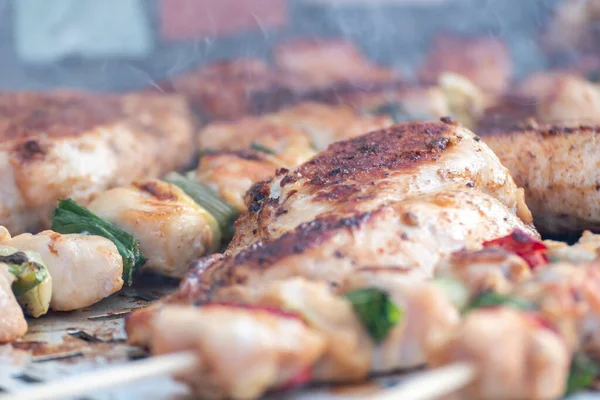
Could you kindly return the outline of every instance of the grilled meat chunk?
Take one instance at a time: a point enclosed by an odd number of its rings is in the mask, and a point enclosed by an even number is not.
[[[24,335],[27,331],[27,324],[23,312],[14,295],[11,286],[15,278],[3,265],[0,268],[0,344],[8,343]]]
[[[324,346],[322,337],[304,324],[298,316],[285,312],[259,307],[242,307],[229,304],[214,304],[200,307],[188,306],[171,306],[162,311],[153,324],[153,353],[158,354],[193,349],[198,354],[199,364],[196,370],[177,377],[189,384],[196,394],[205,399],[248,399],[257,398],[270,388],[281,388],[294,383],[297,377],[310,372],[309,368],[321,354]]]
[[[497,155],[502,162],[511,172],[517,184],[525,189],[527,203],[533,214],[535,223],[539,230],[548,234],[580,232],[585,229],[600,230],[600,145],[597,139],[597,126],[553,126],[534,123],[512,130],[485,135],[483,139]]]
[[[205,153],[200,160],[196,175],[197,179],[208,184],[219,192],[221,196],[241,211],[247,210],[243,200],[244,195],[253,183],[268,179],[279,167],[294,168],[316,155],[316,150],[322,150],[335,141],[357,136],[366,132],[391,125],[391,119],[382,116],[374,117],[361,116],[348,106],[331,106],[319,103],[305,102],[279,112],[255,118],[247,117],[235,122],[222,122],[210,124],[201,131],[199,137],[199,146]]]
[[[199,205],[182,190],[173,184],[157,180],[146,180],[134,183],[130,186],[114,188],[100,194],[88,205],[88,209],[100,217],[114,224],[132,235],[140,241],[141,252],[147,260],[143,269],[153,270],[167,276],[183,277],[192,261],[218,249],[221,235],[217,222],[211,214]]]
[[[0,242],[4,245],[9,246],[22,250],[29,250],[38,253],[48,270],[52,278],[52,296],[50,302],[50,308],[57,311],[69,311],[89,306],[114,293],[122,288],[123,263],[122,258],[113,242],[103,237],[90,235],[70,234],[62,235],[52,231],[44,231],[34,235],[28,233],[11,237],[10,233],[4,228],[0,226]]]
[[[445,256],[464,247],[477,249],[483,241],[506,235],[515,228],[528,229],[512,212],[494,198],[475,190],[466,189],[426,194],[370,211],[342,217],[332,214],[301,225],[273,241],[257,243],[235,254],[213,256],[206,260],[201,260],[183,281],[179,290],[167,302],[180,302],[209,301],[222,295],[247,288],[258,290],[274,281],[297,276],[312,280],[323,281],[339,286],[354,272],[372,267],[395,267],[404,279],[421,280],[432,275],[434,266]],[[158,305],[153,308],[138,311],[128,320],[127,329],[131,343],[148,344],[148,324]]]
[[[460,37],[445,33],[437,36],[433,41],[425,60],[418,71],[420,80],[425,83],[437,82],[439,76],[445,72],[452,72],[462,75],[467,78],[477,86],[487,91],[498,94],[502,93],[510,86],[513,70],[513,63],[509,50],[504,42],[497,38],[487,37]]]
[[[131,94],[121,96],[104,94],[88,94],[64,92],[49,93],[0,93],[0,133],[3,139],[0,148],[0,166],[4,172],[0,180],[0,224],[5,226],[12,232],[36,231],[48,226],[50,214],[58,199],[69,197],[84,203],[100,192],[114,186],[125,184],[142,177],[157,176],[186,165],[190,161],[195,149],[193,128],[190,113],[184,100],[180,97]]]
[[[466,399],[549,399],[563,397],[571,359],[569,350],[560,336],[540,322],[535,315],[508,308],[492,308],[471,311],[456,328],[445,331],[438,331],[431,335],[428,345],[428,362],[433,368],[462,361],[474,364],[478,374],[475,380],[455,397],[449,398]]]
[[[265,120],[300,131],[307,135],[313,148],[318,151],[324,151],[331,143],[352,138],[362,135],[368,132],[387,127],[392,124],[392,120],[386,116],[366,116],[358,114],[353,108],[345,105],[333,106],[312,102],[304,102],[293,107],[288,108],[276,113],[264,115]]]
[[[265,180],[271,177],[276,169],[281,167],[279,160],[263,152],[250,150],[234,152],[226,151],[203,154],[199,161],[195,174],[197,180],[207,185],[216,192],[229,204],[241,212],[248,211],[243,198],[246,193],[254,183]]]
[[[367,86],[376,86],[389,85],[399,81],[398,73],[388,68],[378,66],[366,59],[360,50],[354,43],[341,39],[316,40],[301,38],[286,41],[276,46],[273,52],[273,57],[275,65],[282,70],[300,76],[314,88],[329,88],[333,86],[343,91],[349,87],[359,88]]]
[[[238,361],[255,352],[266,351],[267,357],[253,360],[252,370],[270,372],[262,376],[260,392],[252,384],[252,379],[244,381],[236,380],[238,390],[258,396],[270,388],[290,387],[290,382],[301,383],[311,381],[360,381],[366,378],[368,373],[395,370],[422,364],[424,360],[424,347],[426,338],[431,331],[448,329],[458,324],[458,312],[435,286],[425,282],[418,283],[403,283],[401,274],[392,286],[389,278],[395,276],[393,272],[358,277],[345,285],[344,290],[362,289],[365,282],[369,282],[369,289],[383,288],[400,311],[401,317],[390,329],[383,341],[375,342],[359,318],[349,298],[341,296],[324,283],[311,282],[298,278],[273,282],[259,291],[246,287],[243,291],[222,296],[222,302],[200,306],[193,315],[191,307],[168,306],[157,316],[152,325],[152,349],[165,349],[170,352],[193,347],[193,343],[202,343],[200,370],[188,375],[193,388],[206,394],[206,388],[218,389],[233,397],[228,381],[238,368],[247,365]],[[293,352],[286,348],[278,348],[279,340],[271,339],[272,345],[264,349],[268,336],[251,340],[229,332],[217,342],[211,335],[225,326],[244,323],[253,328],[270,318],[272,328],[278,328],[285,324],[296,326],[296,322],[289,322],[291,312],[307,324],[304,329],[317,339],[305,340],[305,354]],[[278,374],[271,373],[273,361],[285,357],[295,375],[284,369]],[[172,317],[176,309],[187,310],[187,324]],[[173,325],[178,326],[173,333],[165,334]],[[229,316],[218,321],[216,315]],[[209,329],[203,325],[210,323],[215,327]],[[236,357],[231,358],[230,351],[236,351]],[[246,348],[246,343],[252,345],[251,351]]]
[[[457,188],[473,187],[498,199],[528,224],[531,220],[531,216],[524,202],[522,189],[517,188],[507,170],[489,148],[476,135],[454,122],[447,120],[437,123],[408,123],[377,131],[349,140],[335,143],[316,157],[292,171],[280,170],[272,181],[258,183],[248,192],[246,200],[250,211],[237,221],[235,234],[228,251],[233,252],[258,241],[270,241],[306,222],[312,221],[319,216],[331,213],[339,217],[375,210],[383,204],[394,203],[416,195]]]
[[[305,133],[284,124],[278,124],[262,118],[246,117],[234,122],[215,122],[202,129],[199,135],[199,147],[204,151],[214,152],[225,151],[240,151],[252,149],[274,156],[281,162],[281,166],[294,167],[309,159],[316,154],[312,146],[310,137]]]

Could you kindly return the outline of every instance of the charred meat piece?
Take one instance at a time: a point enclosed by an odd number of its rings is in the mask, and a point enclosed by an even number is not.
[[[258,241],[270,241],[306,222],[310,222],[320,215],[332,214],[337,218],[372,211],[384,204],[394,203],[417,195],[458,188],[475,188],[496,198],[519,216],[526,223],[531,222],[531,216],[524,202],[523,191],[515,185],[507,169],[501,165],[497,157],[476,135],[449,119],[444,122],[433,123],[408,123],[377,131],[352,139],[335,143],[316,157],[294,170],[280,172],[269,182],[257,183],[247,194],[246,200],[249,211],[236,222],[236,232],[228,250],[233,252]]]
[[[0,133],[3,138],[0,148],[0,165],[3,171],[0,188],[0,224],[5,226],[12,232],[36,231],[48,226],[50,214],[58,199],[70,197],[84,204],[100,192],[114,186],[125,184],[142,177],[157,176],[186,165],[191,161],[195,148],[192,119],[184,99],[176,96],[159,96],[147,94],[110,95],[56,92],[52,93],[0,93]]]
[[[600,230],[600,173],[598,167],[600,160],[600,145],[597,140],[597,127],[584,125],[578,126],[556,126],[533,123],[532,124],[511,130],[485,135],[483,139],[497,155],[501,161],[511,172],[517,184],[525,189],[527,203],[533,214],[536,226],[543,232],[551,234],[580,232],[585,229]]]
[[[434,39],[424,62],[418,72],[421,83],[432,83],[437,82],[439,76],[445,72],[451,72],[462,75],[467,78],[477,86],[487,91],[498,94],[503,93],[510,86],[513,70],[513,63],[509,50],[504,42],[497,38],[487,37],[461,37],[448,34],[440,34]]]
[[[508,234],[515,228],[528,229],[508,208],[493,198],[476,190],[466,189],[425,194],[371,211],[342,217],[334,213],[303,224],[272,241],[257,243],[235,254],[214,256],[207,260],[202,260],[191,270],[178,291],[166,301],[174,303],[215,300],[226,294],[251,288],[257,290],[277,280],[298,276],[311,280],[328,282],[333,285],[340,285],[352,274],[363,269],[389,267],[404,279],[419,280],[432,276],[434,266],[445,256],[464,247],[477,248],[484,241]],[[156,309],[161,307],[159,303],[153,307],[133,313],[127,324],[130,342],[147,345],[147,325]]]

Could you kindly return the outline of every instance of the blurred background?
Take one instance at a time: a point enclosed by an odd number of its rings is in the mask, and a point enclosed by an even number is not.
[[[0,0],[0,90],[33,90],[67,87],[101,91],[122,91],[139,89],[174,76],[208,62],[242,56],[268,56],[270,48],[277,42],[293,36],[344,37],[355,41],[373,61],[399,69],[408,80],[414,75],[413,69],[422,59],[435,33],[448,32],[499,37],[505,41],[513,55],[516,79],[535,70],[568,62],[573,55],[566,51],[555,57],[543,51],[540,35],[551,18],[559,0],[86,0]]]

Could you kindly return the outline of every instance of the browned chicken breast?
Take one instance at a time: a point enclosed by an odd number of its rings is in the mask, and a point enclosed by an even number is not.
[[[579,232],[585,229],[600,230],[600,144],[597,140],[597,128],[593,126],[580,126],[568,127],[533,124],[509,131],[485,135],[484,140],[497,155],[502,162],[511,172],[517,184],[525,189],[527,203],[533,214],[536,226],[545,233],[560,233]]]
[[[479,247],[483,241],[506,235],[515,228],[529,230],[508,208],[493,198],[476,190],[466,189],[427,194],[365,212],[343,217],[331,214],[301,225],[273,241],[259,242],[237,253],[225,256],[217,255],[199,262],[182,283],[181,288],[169,301],[184,302],[219,300],[221,295],[250,288],[257,290],[278,280],[298,276],[311,280],[323,281],[339,286],[352,274],[365,268],[376,267],[396,268],[403,279],[418,280],[432,276],[434,266],[445,256],[464,247],[472,249]],[[128,320],[127,329],[131,343],[147,344],[147,325],[154,310],[150,308],[136,313]]]
[[[509,86],[512,78],[513,68],[512,59],[509,50],[504,42],[497,38],[487,37],[460,37],[447,34],[440,34],[434,39],[424,62],[418,71],[420,80],[425,83],[437,82],[439,76],[445,72],[452,72],[462,75],[467,78],[477,86],[487,91],[499,94],[505,91]]]
[[[477,373],[476,379],[462,392],[451,398],[462,399],[549,399],[563,397],[571,359],[569,350],[561,336],[541,322],[536,315],[508,308],[487,308],[473,311],[467,314],[462,323],[454,329],[433,332],[429,337],[428,362],[433,368],[458,362],[474,363]]]
[[[53,93],[0,93],[0,133],[3,139],[0,148],[0,166],[4,172],[0,180],[0,223],[16,234],[25,231],[34,231],[47,227],[50,214],[58,199],[69,197],[81,202],[87,202],[96,194],[113,186],[126,184],[135,179],[148,176],[157,176],[185,165],[190,161],[195,149],[193,126],[188,109],[183,99],[178,97],[132,94],[123,96],[57,92]]]
[[[335,143],[316,157],[292,171],[282,170],[269,182],[258,183],[246,194],[249,213],[244,215],[237,221],[235,236],[229,247],[230,253],[258,241],[270,241],[306,222],[312,221],[319,216],[333,213],[337,218],[372,211],[384,204],[394,203],[416,195],[457,188],[473,187],[498,199],[527,223],[532,219],[524,202],[522,189],[517,188],[506,168],[502,166],[496,156],[478,137],[455,122],[445,120],[437,123],[408,123],[377,131],[349,140]]]

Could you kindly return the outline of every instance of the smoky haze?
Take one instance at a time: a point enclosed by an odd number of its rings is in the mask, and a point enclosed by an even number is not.
[[[157,34],[158,13],[155,1],[142,1],[152,32],[153,49],[149,56],[135,57],[88,58],[73,54],[50,64],[32,64],[21,61],[15,47],[13,1],[0,0],[0,90],[43,90],[58,87],[68,87],[98,91],[124,91],[142,88],[214,60],[245,56],[267,57],[272,46],[283,39],[295,36],[326,37],[344,37],[355,41],[375,61],[398,68],[410,77],[414,67],[421,59],[433,36],[439,32],[455,32],[461,34],[499,36],[507,42],[513,55],[516,77],[522,76],[536,69],[546,68],[549,63],[539,46],[540,33],[548,21],[557,0],[451,0],[430,6],[424,4],[388,5],[383,4],[362,6],[349,4],[342,0],[330,5],[289,1],[290,19],[284,28],[270,29],[262,27],[259,17],[256,21],[257,28],[248,33],[221,37],[209,35],[181,42],[161,42]]]

